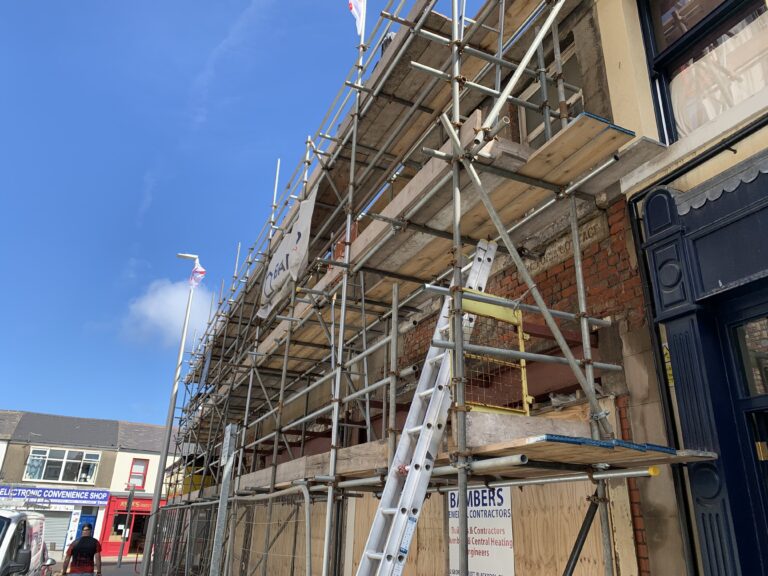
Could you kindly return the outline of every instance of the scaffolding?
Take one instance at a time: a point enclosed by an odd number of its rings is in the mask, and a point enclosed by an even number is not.
[[[712,454],[676,451],[616,440],[595,388],[596,373],[622,370],[621,366],[592,360],[594,330],[611,322],[588,314],[578,222],[595,207],[595,196],[662,149],[660,145],[584,111],[582,89],[566,79],[560,26],[582,3],[575,0],[488,0],[474,18],[467,17],[459,0],[451,0],[449,17],[436,12],[438,0],[390,0],[373,28],[358,47],[356,61],[281,192],[276,175],[270,217],[243,259],[238,248],[231,284],[223,285],[206,331],[196,342],[186,375],[169,482],[169,502],[152,526],[153,561],[145,561],[145,574],[278,574],[269,554],[290,556],[290,573],[339,574],[345,557],[343,528],[346,502],[365,492],[379,493],[396,451],[399,412],[407,408],[421,365],[404,365],[400,357],[401,337],[424,319],[433,299],[449,299],[452,329],[431,343],[452,357],[452,447],[432,471],[431,493],[458,489],[460,575],[468,572],[467,489],[475,484],[512,486],[593,480],[596,492],[564,573],[572,574],[593,517],[600,511],[605,573],[614,573],[605,480],[655,474],[651,464],[711,458]],[[568,366],[589,404],[591,437],[567,439],[546,435],[501,453],[483,454],[466,439],[468,405],[497,403],[472,395],[517,371],[511,409],[531,413],[525,363],[554,363]],[[551,310],[528,270],[519,242],[532,231],[565,219],[569,222],[577,299],[576,311]],[[314,199],[308,267],[291,282],[287,296],[260,318],[268,266],[311,195]],[[528,290],[523,298],[511,299],[462,288],[477,244],[494,239]],[[462,320],[466,312],[485,315],[489,337],[477,343],[466,340]],[[546,352],[529,350],[526,341],[532,335],[553,343]],[[525,122],[539,125],[523,143],[511,136]],[[563,444],[584,448],[580,456],[563,458]],[[324,514],[323,532],[311,531],[312,514]]]

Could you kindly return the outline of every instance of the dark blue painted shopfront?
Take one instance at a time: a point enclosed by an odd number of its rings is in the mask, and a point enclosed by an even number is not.
[[[688,465],[692,523],[698,542],[697,552],[705,575],[768,575],[768,152],[749,160],[697,188],[684,193],[661,187],[650,191],[636,207],[642,218],[643,251],[648,271],[655,322],[668,350],[676,392],[677,423],[684,448],[714,450],[720,455],[718,461]]]

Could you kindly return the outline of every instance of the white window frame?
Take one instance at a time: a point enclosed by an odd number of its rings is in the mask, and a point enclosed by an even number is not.
[[[101,452],[79,448],[32,446],[26,461],[23,478],[24,482],[50,483],[65,484],[95,485],[101,457]],[[38,460],[43,460],[41,476],[44,476],[48,461],[56,461],[61,462],[61,468],[57,479],[34,478],[29,476],[29,467],[30,463],[33,459]],[[95,467],[91,479],[87,481],[76,480],[64,480],[62,479],[67,463],[77,463],[78,461],[81,465],[77,475],[80,476],[83,463],[95,464]],[[50,451],[64,451],[64,458],[50,458]],[[82,453],[82,459],[68,459],[70,453],[78,453]],[[44,456],[41,452],[45,452]]]
[[[129,471],[129,479],[126,487],[128,490],[132,486],[139,490],[144,490],[146,486],[147,478],[150,466],[150,459],[145,457],[139,457],[137,458],[132,458],[131,465]],[[134,473],[134,465],[138,462],[144,462],[144,469],[142,473]],[[132,477],[141,475],[141,484],[132,482]]]

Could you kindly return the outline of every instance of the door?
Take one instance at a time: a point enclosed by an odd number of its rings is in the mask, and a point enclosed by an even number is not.
[[[81,514],[78,524],[76,535],[76,539],[82,537],[82,529],[85,524],[90,524],[92,531],[92,535],[94,535],[93,528],[95,526],[97,517],[96,515],[91,515]]]
[[[733,414],[743,468],[743,473],[749,493],[748,497],[754,521],[754,527],[762,551],[768,550],[768,292],[756,291],[748,295],[731,299],[720,307],[719,323],[723,340],[724,356],[728,378],[728,389],[732,398]]]
[[[149,515],[145,514],[134,514],[132,520],[132,525],[130,535],[129,553],[133,554],[135,553],[139,554],[143,553],[144,544],[146,535],[146,521]]]

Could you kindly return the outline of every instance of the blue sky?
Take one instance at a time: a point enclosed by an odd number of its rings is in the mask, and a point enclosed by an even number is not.
[[[174,256],[179,251],[198,253],[209,274],[196,295],[192,323],[201,329],[223,278],[230,283],[238,241],[250,246],[268,215],[277,157],[282,159],[281,188],[303,156],[306,135],[314,132],[355,59],[358,38],[345,0],[183,0],[63,1],[9,0],[0,3],[0,288],[3,324],[0,336],[2,408],[161,423],[165,420],[191,264]],[[368,27],[372,27],[386,0],[368,0]],[[441,11],[451,10],[447,0],[440,0]],[[480,2],[472,0],[467,11],[471,13]]]
[[[276,158],[282,157],[284,181],[302,157],[306,135],[316,129],[325,110],[353,62],[356,42],[354,23],[343,0],[212,0],[50,1],[10,0],[0,3],[0,139],[0,260],[3,328],[0,332],[2,408],[162,423],[165,419],[190,264],[174,257],[178,251],[198,252],[209,274],[196,298],[198,319],[207,316],[212,290],[231,277],[238,241],[250,246],[266,217],[271,198]],[[370,15],[383,2],[371,2]]]

